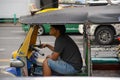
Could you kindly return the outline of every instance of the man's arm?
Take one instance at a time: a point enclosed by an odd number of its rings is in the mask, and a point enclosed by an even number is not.
[[[41,44],[41,48],[45,48],[46,47],[50,49],[52,51],[54,51],[54,47],[52,45],[48,44]]]
[[[52,45],[48,44],[46,44],[46,48],[47,47],[52,51],[54,51],[54,47]]]
[[[57,52],[53,52],[52,54],[47,56],[46,58],[51,58],[53,60],[57,60],[59,57],[59,53]]]

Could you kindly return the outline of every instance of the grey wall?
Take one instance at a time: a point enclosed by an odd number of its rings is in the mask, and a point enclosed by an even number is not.
[[[29,8],[29,4],[31,3],[35,3],[38,8],[39,8],[39,2],[40,4],[39,0],[0,0],[0,18],[13,18],[13,15],[16,14],[16,17],[19,18],[21,16],[30,14]]]

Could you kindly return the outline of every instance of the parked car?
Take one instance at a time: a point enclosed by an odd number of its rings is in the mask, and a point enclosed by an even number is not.
[[[65,24],[66,29],[66,33],[79,33],[79,32],[78,28],[79,24]],[[38,32],[40,33],[38,35],[48,34],[50,30],[50,25],[48,24],[42,24],[44,25],[39,25],[39,27],[40,27]],[[31,25],[23,24],[22,25],[22,29],[26,32],[29,30],[30,26]]]
[[[110,4],[119,4],[120,2],[120,0],[87,0],[86,3],[91,6],[98,6]]]
[[[111,44],[114,40],[116,37],[120,35],[120,24],[103,24],[105,25],[101,24],[103,25],[95,24],[97,25],[91,25],[89,31],[89,32],[91,36],[94,36],[95,41],[100,44],[105,45]],[[87,0],[86,3],[90,5],[88,6],[96,6],[101,5],[99,6],[103,5],[107,5],[108,3],[109,2],[110,3],[111,1],[111,4],[119,4],[120,2],[120,0],[112,0],[108,1],[107,3],[107,0]],[[83,25],[79,25],[79,31],[82,35],[83,33]]]
[[[78,4],[85,4],[85,0],[75,0],[75,3]]]
[[[114,40],[116,37],[120,35],[120,24],[105,24],[103,25],[91,25],[89,31],[90,35],[95,37],[95,41],[100,44],[105,45],[111,44]],[[79,31],[82,35],[83,33],[83,26],[81,25],[79,25]]]

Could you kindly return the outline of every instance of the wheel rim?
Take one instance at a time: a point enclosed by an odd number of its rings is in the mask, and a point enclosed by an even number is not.
[[[104,30],[106,31],[102,30],[104,31],[101,31],[99,35],[98,36],[98,37],[100,41],[100,42],[105,43],[109,43],[111,41],[112,37],[110,33],[111,32]]]
[[[40,26],[38,30],[38,35],[42,35],[44,32],[44,30],[42,26]]]

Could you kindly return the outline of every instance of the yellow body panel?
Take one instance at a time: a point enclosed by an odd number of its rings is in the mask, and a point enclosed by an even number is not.
[[[16,59],[18,55],[17,50],[12,53],[12,58],[15,59]]]
[[[18,56],[24,56],[30,58],[31,54],[31,53],[33,51],[29,50],[29,48],[31,44],[33,45],[37,43],[36,42],[38,30],[39,27],[37,26],[31,26],[29,31],[28,32],[24,41],[18,51],[19,55],[18,53]]]

